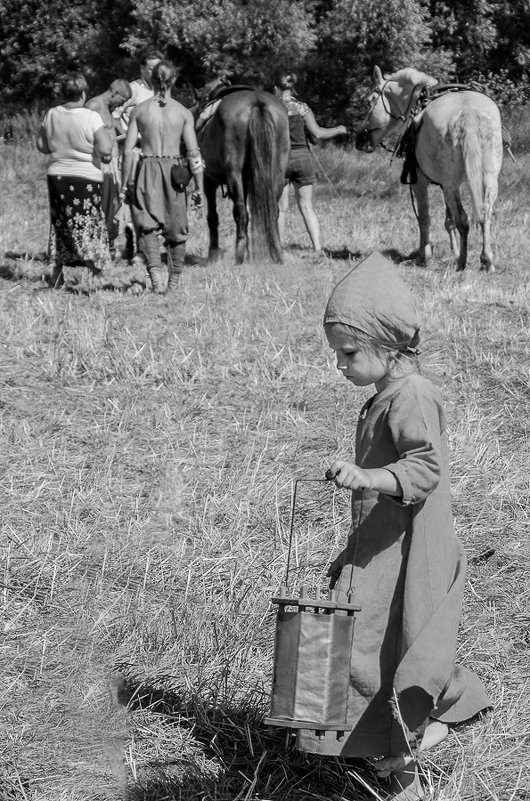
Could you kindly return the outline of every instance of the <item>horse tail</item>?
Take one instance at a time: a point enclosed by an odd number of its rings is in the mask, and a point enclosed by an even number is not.
[[[468,111],[464,118],[462,137],[462,145],[466,177],[472,201],[475,219],[482,224],[491,217],[493,207],[497,194],[498,175],[500,168],[500,162],[498,156],[498,140],[502,135],[500,124],[493,115],[481,113],[480,115]],[[500,149],[502,161],[502,143]]]
[[[262,257],[270,257],[274,262],[282,263],[283,257],[278,222],[278,199],[283,183],[283,174],[281,152],[282,139],[279,135],[276,118],[267,103],[265,96],[258,94],[256,102],[251,109],[249,118],[247,159],[245,167],[248,177],[248,202],[254,255]]]

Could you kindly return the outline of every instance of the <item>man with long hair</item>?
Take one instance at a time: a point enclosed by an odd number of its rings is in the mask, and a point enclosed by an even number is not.
[[[139,246],[152,281],[154,291],[159,294],[177,287],[184,262],[188,227],[185,186],[189,177],[194,179],[193,203],[200,204],[203,190],[203,163],[198,146],[191,112],[170,96],[176,77],[176,67],[169,61],[163,60],[154,67],[152,79],[155,96],[139,104],[132,112],[124,148],[122,183],[126,187],[130,198],[133,221],[139,237]],[[157,234],[162,234],[167,244],[169,275],[167,280],[161,257]],[[140,165],[135,174],[133,151],[139,136],[141,140]],[[185,148],[186,156],[181,155],[181,145]]]

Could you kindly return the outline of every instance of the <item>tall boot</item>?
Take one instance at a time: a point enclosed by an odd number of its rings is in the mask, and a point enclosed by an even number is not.
[[[164,294],[166,290],[167,284],[166,269],[161,263],[159,246],[157,232],[154,230],[146,232],[141,232],[139,243],[141,252],[145,260],[149,274],[151,278],[154,292],[158,294]]]
[[[153,288],[153,292],[157,294],[165,294],[166,290],[166,284],[164,278],[164,271],[161,265],[157,265],[155,266],[148,266],[148,271],[151,278]]]
[[[173,244],[168,243],[168,247],[167,251],[169,275],[168,286],[168,290],[172,292],[177,290],[180,282],[180,276],[182,272],[184,264],[186,242]]]

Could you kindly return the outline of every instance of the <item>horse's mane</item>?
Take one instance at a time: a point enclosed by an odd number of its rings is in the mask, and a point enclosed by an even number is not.
[[[385,76],[385,80],[395,81],[401,84],[409,83],[415,86],[433,86],[438,83],[438,80],[430,76],[425,73],[414,68],[408,67],[399,70],[391,74]]]

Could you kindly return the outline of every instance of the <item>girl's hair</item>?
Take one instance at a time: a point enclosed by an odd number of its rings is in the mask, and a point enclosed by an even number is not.
[[[347,324],[339,322],[325,323],[324,327],[326,331],[333,326],[335,330],[342,333],[364,347],[375,352],[382,352],[390,354],[394,354],[396,362],[402,370],[411,370],[419,368],[418,357],[420,353],[418,347],[420,339],[418,327],[411,338],[400,342],[370,335],[363,331]]]
[[[81,72],[73,72],[66,75],[63,79],[60,85],[60,90],[62,95],[66,101],[77,101],[81,99],[83,92],[88,92],[88,84],[84,76]]]
[[[146,66],[148,61],[157,59],[158,60],[163,60],[164,56],[161,52],[155,49],[149,49],[140,54],[139,62],[141,66]]]
[[[297,82],[297,77],[295,73],[291,74],[286,74],[281,76],[277,84],[278,88],[283,91],[288,90],[293,90]]]
[[[161,107],[167,104],[166,93],[169,88],[174,84],[176,77],[176,68],[174,64],[167,60],[161,60],[154,68],[152,74],[152,81],[156,91],[155,97]]]

